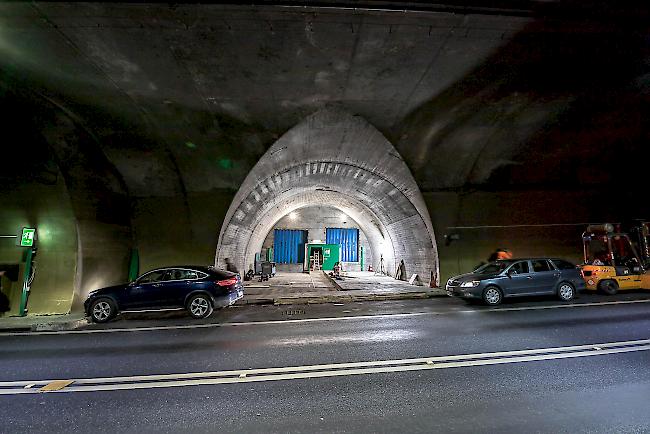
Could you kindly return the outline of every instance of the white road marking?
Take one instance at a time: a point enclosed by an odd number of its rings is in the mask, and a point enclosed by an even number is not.
[[[573,308],[594,307],[631,304],[650,303],[650,299],[642,299],[638,300],[627,300],[603,302],[579,303],[554,305],[482,309],[452,310],[440,312],[426,312],[396,313],[332,317],[259,321],[223,323],[195,324],[168,326],[160,326],[106,329],[92,329],[24,332],[0,332],[0,336],[28,336],[82,334],[111,333],[141,332],[156,331],[210,328],[288,324],[359,320],[389,318],[403,318],[423,316],[432,316],[471,313],[469,314],[543,310],[565,308]]]
[[[615,342],[608,343],[497,352],[391,360],[386,360],[270,368],[173,374],[74,379],[65,381],[66,385],[60,389],[48,393],[148,389],[204,385],[227,384],[331,377],[370,374],[405,372],[436,369],[456,368],[566,359],[644,351],[650,351],[650,339]],[[26,385],[45,385],[62,382],[62,380],[17,381],[0,382],[0,395],[9,395],[38,393],[40,389],[26,389]]]

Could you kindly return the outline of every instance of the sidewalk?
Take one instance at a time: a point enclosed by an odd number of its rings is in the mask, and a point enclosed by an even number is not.
[[[78,328],[88,324],[87,320],[82,313],[73,313],[75,314],[52,315],[30,315],[23,317],[10,317],[4,316],[0,317],[0,332],[48,331],[69,330]]]
[[[245,283],[244,298],[236,304],[291,304],[340,303],[360,301],[394,300],[427,298],[447,295],[441,289],[410,285],[408,282],[399,281],[387,276],[376,276],[372,273],[364,272],[349,273],[340,280],[334,280],[322,271],[308,273],[280,273],[267,281],[261,282],[255,280]]]

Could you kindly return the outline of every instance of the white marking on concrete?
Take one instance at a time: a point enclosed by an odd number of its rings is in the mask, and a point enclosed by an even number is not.
[[[70,380],[52,380],[0,382],[0,395],[9,395],[37,393],[42,389],[26,389],[24,385],[49,385],[53,383],[65,383],[66,387],[50,391],[51,393],[145,389],[271,381],[319,378],[367,374],[405,372],[435,369],[455,368],[565,359],[646,351],[650,351],[650,339],[615,342],[562,347],[444,356],[438,356],[423,358],[358,362],[241,370],[119,377],[89,378]]]
[[[468,313],[469,314],[543,310],[563,308],[571,308],[594,307],[631,304],[650,303],[650,299],[642,299],[640,300],[628,300],[605,302],[579,303],[544,306],[538,306],[503,308],[493,308],[466,310],[454,310],[433,312],[392,313],[384,314],[364,315],[294,319],[259,321],[223,323],[195,324],[168,326],[137,327],[129,328],[99,329],[66,330],[54,331],[14,332],[0,332],[0,336],[28,336],[51,335],[84,334],[111,333],[141,332],[211,328],[285,324],[310,323],[375,319],[390,318],[405,318],[423,316],[433,316]]]

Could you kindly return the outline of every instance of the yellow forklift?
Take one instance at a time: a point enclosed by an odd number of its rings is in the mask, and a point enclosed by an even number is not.
[[[609,295],[615,294],[620,290],[650,289],[650,272],[646,273],[650,265],[650,252],[648,252],[648,231],[650,227],[647,222],[638,222],[630,227],[629,231],[633,236],[632,240],[627,232],[622,232],[619,224],[616,228],[611,224],[589,225],[583,235],[584,263],[581,267],[587,290],[597,290]],[[637,251],[637,248],[641,253],[641,257]]]

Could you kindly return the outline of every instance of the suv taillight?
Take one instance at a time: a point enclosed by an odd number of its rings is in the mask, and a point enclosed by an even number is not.
[[[228,286],[237,284],[237,277],[233,277],[227,279],[216,281],[215,283],[220,286]]]

